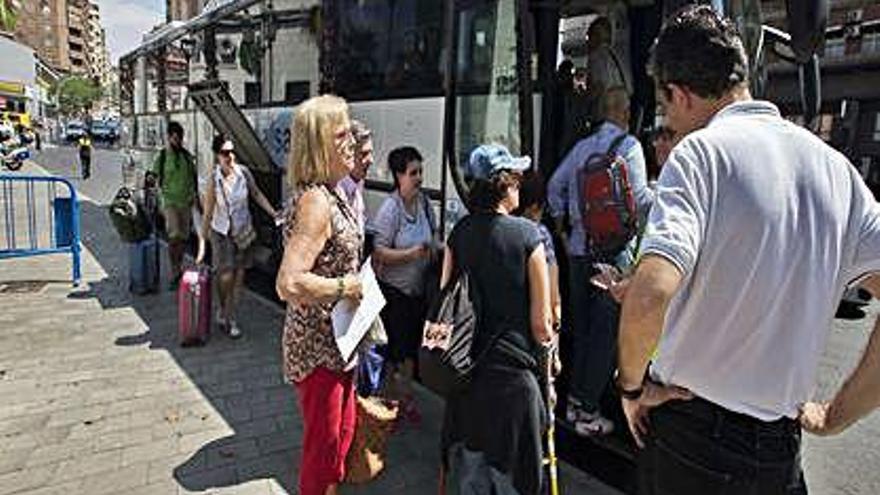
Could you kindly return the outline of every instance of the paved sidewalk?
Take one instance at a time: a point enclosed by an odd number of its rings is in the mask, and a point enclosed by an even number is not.
[[[69,286],[69,257],[59,256],[0,261],[0,494],[63,495],[207,493],[242,494],[294,493],[302,425],[291,386],[283,384],[280,369],[281,310],[250,294],[244,298],[239,316],[246,337],[236,343],[216,334],[206,347],[181,349],[176,343],[176,311],[173,292],[135,298],[127,292],[127,248],[112,230],[104,208],[85,200],[82,206],[83,244],[83,287]],[[442,403],[424,391],[417,396],[425,418],[418,428],[408,427],[391,437],[387,470],[378,480],[365,486],[343,488],[343,494],[434,494],[438,461],[437,449]],[[590,478],[563,465],[563,493],[614,493]]]

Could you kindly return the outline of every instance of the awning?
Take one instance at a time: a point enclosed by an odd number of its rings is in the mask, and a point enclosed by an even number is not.
[[[264,0],[216,0],[214,6],[204,11],[200,14],[186,22],[175,22],[165,25],[157,31],[146,36],[144,42],[134,50],[123,55],[120,59],[120,65],[131,59],[146,55],[183,37],[193,32],[201,30],[223,18],[263,1]]]
[[[25,86],[21,83],[4,81],[0,81],[0,94],[10,96],[14,96],[21,97],[25,96]]]

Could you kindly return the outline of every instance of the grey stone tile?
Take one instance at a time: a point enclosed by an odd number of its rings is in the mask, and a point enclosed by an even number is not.
[[[81,454],[59,463],[57,469],[54,473],[52,480],[53,483],[60,483],[98,473],[117,469],[120,465],[121,457],[120,451],[108,451],[108,452]]]
[[[236,471],[233,465],[200,471],[177,478],[181,488],[191,491],[202,491],[225,487],[232,485],[237,484],[237,480]]]
[[[69,495],[82,493],[82,489],[83,479],[78,479],[58,484],[53,484],[32,490],[30,489],[16,493],[16,495]],[[2,493],[2,489],[0,489],[0,493]]]
[[[4,451],[0,456],[0,475],[10,473],[22,469],[33,450],[29,448],[22,448],[20,449]]]
[[[260,457],[263,453],[258,449],[256,440],[252,439],[245,439],[236,441],[224,442],[218,442],[207,447],[204,451],[209,469],[224,465],[232,464]]]
[[[150,484],[164,480],[171,480],[178,476],[189,475],[207,469],[206,457],[203,452],[199,452],[192,455],[186,454],[177,454],[150,461],[148,464],[148,483]]]
[[[147,473],[148,467],[146,463],[140,463],[91,475],[84,478],[81,490],[85,493],[92,495],[98,495],[114,493],[125,493],[130,489],[146,486],[147,482]]]
[[[171,438],[128,447],[121,450],[121,465],[125,466],[144,463],[178,453],[178,443],[176,438]]]

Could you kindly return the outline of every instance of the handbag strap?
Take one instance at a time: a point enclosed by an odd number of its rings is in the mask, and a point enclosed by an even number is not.
[[[219,187],[225,203],[226,205],[226,211],[229,222],[229,235],[232,236],[234,232],[233,219],[231,213],[231,206],[229,202],[225,187],[222,181],[222,171],[218,170],[219,174],[217,176],[217,184]]]

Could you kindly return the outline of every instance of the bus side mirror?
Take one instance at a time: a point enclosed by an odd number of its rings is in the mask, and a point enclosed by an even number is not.
[[[822,48],[824,41],[829,12],[829,0],[786,0],[786,7],[789,25],[788,31],[791,35],[791,47],[796,59],[799,64],[808,64],[813,55]]]

